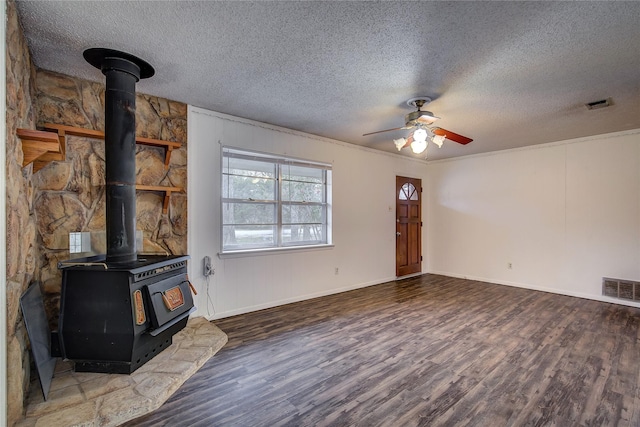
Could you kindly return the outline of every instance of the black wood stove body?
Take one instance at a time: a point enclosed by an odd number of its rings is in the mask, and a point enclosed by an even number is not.
[[[151,77],[155,71],[148,63],[132,55],[115,50],[98,48],[85,50],[84,57],[90,64],[100,69],[106,77],[105,94],[105,196],[106,202],[105,223],[107,243],[106,255],[64,261],[58,264],[62,271],[61,308],[58,329],[58,340],[61,356],[75,362],[75,371],[118,373],[131,373],[171,344],[173,335],[186,326],[189,314],[195,309],[187,276],[187,256],[142,256],[137,254],[136,245],[135,151],[135,86],[139,79]]]
[[[141,257],[133,262],[108,265],[102,256],[88,258],[71,260],[60,264],[63,273],[62,294],[59,324],[59,340],[61,352],[64,358],[74,361],[75,370],[81,372],[130,373],[134,371],[171,344],[173,335],[185,327],[190,313],[195,310],[187,275],[187,256],[151,256]]]

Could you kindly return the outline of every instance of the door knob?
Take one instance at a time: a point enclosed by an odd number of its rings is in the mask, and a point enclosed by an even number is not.
[[[401,232],[396,232],[396,236],[398,236],[398,238],[401,234]]]

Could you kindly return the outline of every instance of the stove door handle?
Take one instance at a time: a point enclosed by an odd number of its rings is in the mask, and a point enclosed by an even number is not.
[[[166,308],[170,311],[176,310],[174,309],[176,308],[172,308],[172,304],[171,303],[166,296],[164,292],[161,292],[161,296]]]
[[[188,275],[186,275],[186,280],[189,285],[190,288],[194,295],[196,295],[198,294],[195,288],[190,281]]]

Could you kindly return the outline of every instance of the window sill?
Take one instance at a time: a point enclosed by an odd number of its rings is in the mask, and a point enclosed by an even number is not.
[[[288,247],[267,248],[240,250],[221,252],[217,254],[220,259],[235,258],[267,255],[273,255],[283,253],[307,251],[324,250],[331,249],[335,246],[332,244],[323,244],[319,245],[297,246]]]

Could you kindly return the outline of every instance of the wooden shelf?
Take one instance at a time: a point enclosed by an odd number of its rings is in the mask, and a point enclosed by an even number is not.
[[[60,140],[57,133],[36,130],[24,129],[19,128],[16,131],[17,136],[21,139],[23,152],[23,162],[22,166],[24,167],[31,163],[34,163],[33,172],[36,172],[46,165],[49,161],[64,160],[65,156],[65,149],[64,142]]]
[[[182,192],[183,188],[177,187],[153,186],[136,184],[136,190],[145,191],[149,191],[164,192],[163,210],[163,214],[166,214],[168,211],[168,207],[171,193],[176,192]]]
[[[69,135],[100,139],[104,139],[104,132],[100,131],[69,126],[56,124],[46,123],[44,126],[45,130],[56,131],[59,137],[63,138]],[[136,136],[136,143],[138,144],[150,146],[160,147],[165,149],[165,169],[169,168],[170,159],[173,149],[180,148],[182,144],[178,142],[167,141],[143,137]]]
[[[104,139],[104,132],[95,130],[57,124],[46,123],[43,130],[17,129],[16,134],[22,140],[23,154],[23,167],[34,162],[33,172],[37,171],[51,161],[65,160],[66,135],[68,135],[100,139]],[[178,142],[167,141],[136,136],[136,144],[165,148],[165,169],[169,169],[170,157],[173,149],[180,148],[182,144]],[[183,192],[183,188],[175,187],[136,185],[136,190],[164,192],[163,214],[167,214],[171,193]]]

